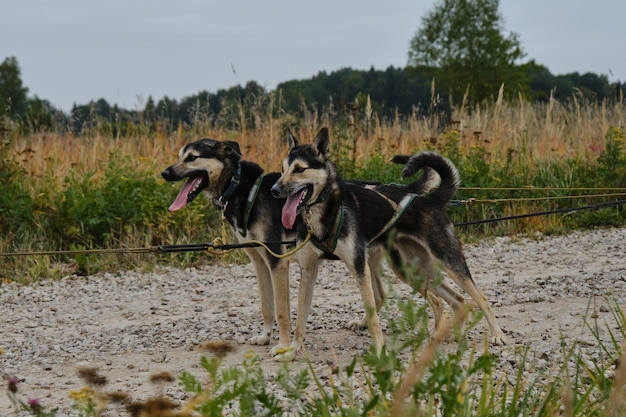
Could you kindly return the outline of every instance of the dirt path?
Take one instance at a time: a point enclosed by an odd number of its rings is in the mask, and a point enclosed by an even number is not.
[[[138,400],[162,392],[176,400],[184,400],[185,394],[176,382],[162,386],[151,385],[148,378],[156,372],[167,371],[177,377],[184,369],[201,377],[199,343],[210,340],[225,339],[233,342],[238,349],[227,357],[226,363],[240,363],[246,353],[252,351],[259,355],[267,375],[272,375],[279,367],[266,356],[269,348],[247,345],[246,340],[260,330],[260,309],[253,270],[248,264],[229,267],[208,267],[184,270],[164,269],[154,273],[125,272],[87,277],[68,277],[27,286],[4,284],[0,287],[0,346],[5,350],[0,359],[0,374],[5,378],[15,375],[20,379],[19,392],[24,397],[38,397],[46,407],[60,407],[61,415],[69,414],[69,391],[85,385],[76,374],[77,366],[97,367],[108,380],[107,391],[124,390]],[[534,239],[500,238],[465,247],[467,259],[476,281],[492,303],[497,317],[509,340],[508,346],[492,348],[500,357],[501,372],[514,372],[515,362],[510,360],[520,345],[532,346],[537,358],[549,364],[561,360],[560,337],[571,343],[579,340],[592,357],[601,355],[583,320],[590,305],[600,321],[615,327],[607,297],[610,293],[621,306],[626,300],[626,227],[574,233],[560,237],[538,236]],[[305,351],[294,366],[303,366],[303,356],[307,356],[315,368],[324,373],[329,360],[347,363],[368,348],[369,340],[367,332],[356,333],[345,328],[346,323],[362,314],[362,304],[355,284],[340,262],[327,262],[320,273],[308,326]],[[292,265],[292,307],[294,311],[298,275],[297,265]],[[411,297],[408,287],[394,282],[395,297]],[[8,415],[11,409],[7,398],[3,393],[0,397],[0,416]],[[469,336],[479,342],[486,327],[482,322]]]

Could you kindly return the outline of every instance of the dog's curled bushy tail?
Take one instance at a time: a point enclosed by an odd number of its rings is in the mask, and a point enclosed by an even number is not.
[[[397,155],[392,158],[392,162],[405,165],[402,171],[402,177],[406,178],[415,174],[421,169],[425,172],[420,180],[412,184],[432,181],[434,175],[433,170],[437,173],[440,178],[440,185],[430,193],[429,197],[443,205],[447,204],[454,196],[459,187],[460,181],[460,177],[457,168],[450,160],[435,152],[421,152],[411,155]],[[407,188],[412,188],[410,183]]]

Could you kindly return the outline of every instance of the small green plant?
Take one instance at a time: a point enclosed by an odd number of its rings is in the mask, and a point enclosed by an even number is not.
[[[626,139],[626,134],[620,129],[616,127],[610,127],[605,136],[605,146],[597,159],[598,165],[598,174],[605,179],[606,182],[619,186],[626,186],[626,148],[624,142]]]
[[[263,375],[258,365],[258,357],[248,356],[242,366],[234,366],[222,369],[220,366],[222,361],[221,357],[208,358],[202,356],[201,365],[208,375],[208,381],[204,384],[189,372],[182,372],[181,381],[186,390],[194,395],[191,406],[204,415],[223,415],[227,408],[231,408],[236,404],[241,415],[253,415],[255,410],[255,403],[258,399],[260,404],[268,405],[272,409],[267,411],[275,411],[274,406],[276,400],[266,393],[263,388],[265,384]]]

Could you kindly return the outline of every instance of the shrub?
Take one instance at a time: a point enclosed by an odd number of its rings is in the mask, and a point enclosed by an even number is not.
[[[2,192],[0,192],[0,234],[5,235],[13,235],[20,229],[32,226],[33,214],[33,201],[30,194],[25,186],[25,172],[17,163],[15,159],[16,155],[11,154],[10,142],[7,140],[0,140],[0,184],[2,184]]]

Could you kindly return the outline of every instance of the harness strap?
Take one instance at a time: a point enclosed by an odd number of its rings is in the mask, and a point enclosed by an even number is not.
[[[369,240],[368,244],[370,244],[376,240],[394,226],[417,196],[416,194],[408,194],[404,196],[400,202],[396,204],[396,203],[385,195],[378,193],[383,197],[392,205],[395,206],[395,213],[385,225],[374,237]],[[320,250],[329,255],[333,255],[337,245],[340,236],[344,221],[344,206],[342,202],[340,207],[339,220],[334,232],[334,236],[329,246],[325,244],[314,236],[311,238],[311,242]]]
[[[344,221],[344,206],[343,201],[340,206],[339,213],[339,220],[335,227],[334,234],[330,247],[326,245],[314,236],[311,238],[311,242],[320,250],[324,252],[327,255],[333,255],[336,248],[340,236]]]
[[[417,196],[416,194],[409,194],[405,195],[402,199],[397,205],[394,201],[379,193],[382,196],[388,200],[391,204],[396,206],[394,215],[387,223],[369,242],[369,245],[376,240],[395,225],[395,224],[404,213],[409,206]]]
[[[327,246],[314,235],[311,236],[311,243],[317,248],[326,254],[332,256],[336,248],[343,223],[344,215],[344,206],[342,201],[340,206],[339,215],[339,222],[336,227],[334,234],[334,238],[330,247]],[[309,207],[322,202],[326,201],[330,194],[332,189],[332,183],[327,183],[315,201],[307,205],[306,209],[308,213]],[[312,230],[312,229],[305,216],[305,223],[308,229]]]
[[[261,175],[257,180],[251,189],[248,197],[246,207],[244,213],[244,217],[242,225],[244,229],[244,237],[247,233],[248,225],[250,216],[255,202],[259,192],[261,183],[265,175]]]
[[[241,176],[241,163],[239,163],[236,172],[233,176],[229,185],[222,195],[218,198],[218,202],[222,207],[226,204],[232,195],[238,185],[239,185]]]

